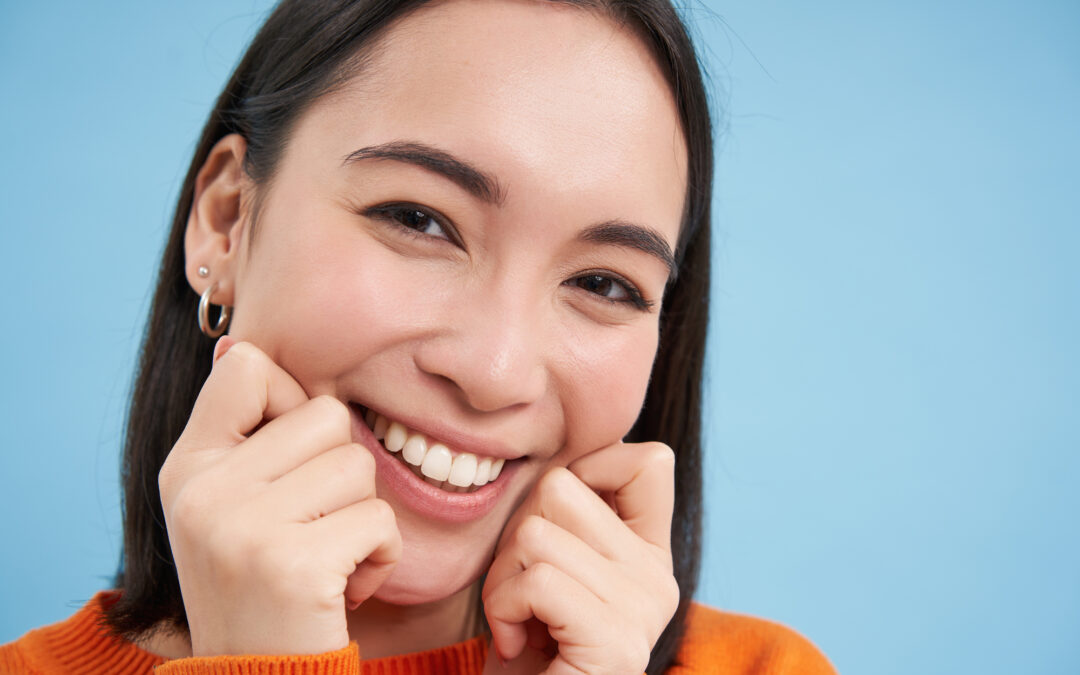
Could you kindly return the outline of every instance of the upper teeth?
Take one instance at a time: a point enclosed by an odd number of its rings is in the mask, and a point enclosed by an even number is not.
[[[496,479],[502,470],[505,460],[488,457],[480,458],[476,454],[455,452],[442,443],[432,442],[421,433],[412,431],[402,424],[368,410],[365,419],[377,439],[383,442],[385,448],[392,453],[401,452],[401,457],[405,462],[419,468],[420,473],[434,481],[446,481],[456,487],[481,486]]]

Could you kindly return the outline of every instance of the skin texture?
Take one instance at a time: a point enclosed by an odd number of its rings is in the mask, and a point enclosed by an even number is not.
[[[660,444],[621,444],[642,404],[656,347],[660,303],[669,270],[659,258],[629,246],[581,240],[586,227],[615,219],[647,227],[674,249],[686,184],[686,150],[669,88],[647,49],[630,31],[587,11],[546,3],[455,1],[425,7],[394,26],[366,71],[301,115],[272,181],[257,188],[241,169],[245,141],[232,135],[218,143],[199,175],[186,237],[188,280],[197,294],[217,283],[212,302],[234,306],[231,326],[187,427],[161,472],[162,499],[191,629],[191,644],[159,638],[147,645],[162,654],[319,653],[357,641],[365,658],[443,646],[476,634],[476,599],[481,593],[497,653],[520,672],[640,672],[678,600],[669,551],[673,452]],[[493,510],[469,523],[435,523],[406,508],[377,474],[367,449],[352,443],[350,401],[396,417],[425,420],[518,459],[506,490]],[[498,199],[487,202],[433,171],[392,159],[343,160],[356,149],[391,142],[421,142],[462,159],[495,179]],[[440,216],[413,230],[374,208],[403,201]],[[652,306],[645,310],[624,301],[623,282],[583,287],[583,274],[628,281]],[[251,221],[257,192],[261,201],[256,228]]]

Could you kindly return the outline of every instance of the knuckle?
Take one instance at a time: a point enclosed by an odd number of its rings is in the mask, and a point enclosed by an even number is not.
[[[170,546],[175,557],[177,548],[184,546],[185,542],[192,541],[199,541],[204,538],[200,535],[200,529],[187,506],[181,503],[174,503],[166,508],[164,512],[165,530]]]
[[[373,460],[367,452],[361,450],[359,444],[350,444],[346,446],[339,446],[329,456],[332,471],[335,479],[347,482],[354,482],[358,479],[371,475]]]
[[[531,566],[525,574],[525,579],[528,585],[537,593],[542,594],[551,586],[557,569],[549,563],[541,561]]]
[[[177,534],[196,537],[205,530],[214,519],[208,517],[210,499],[203,487],[204,481],[192,480],[171,496],[167,503],[163,497],[163,508],[168,517],[169,523]]]
[[[532,514],[524,518],[515,533],[514,539],[516,544],[523,548],[530,550],[536,550],[542,547],[548,533],[548,522],[540,516]]]
[[[392,507],[385,500],[374,498],[367,501],[371,511],[371,518],[381,523],[385,526],[392,526],[396,524],[396,517]]]
[[[263,353],[250,342],[240,341],[233,344],[226,353],[221,356],[222,360],[227,359],[244,367],[257,367],[262,365]]]
[[[577,480],[573,473],[568,469],[564,467],[554,467],[544,474],[540,481],[538,486],[540,493],[544,496],[559,496],[565,494],[571,484]]]
[[[268,359],[263,352],[249,342],[237,342],[231,346],[227,352],[221,357],[220,362],[231,370],[235,370],[249,377],[257,376],[266,370]]]
[[[176,493],[180,491],[187,483],[199,478],[202,474],[199,468],[205,464],[198,462],[183,448],[185,442],[182,437],[173,447],[165,458],[158,470],[157,477],[157,482],[159,494],[164,505]]]
[[[355,474],[366,477],[374,475],[376,469],[375,464],[375,460],[371,452],[364,446],[358,443],[349,443],[347,453],[353,463]]]
[[[322,394],[311,399],[311,405],[316,406],[319,411],[319,415],[330,425],[334,428],[348,428],[350,420],[350,415],[348,410],[344,403],[332,396],[326,394]]]
[[[495,591],[499,588],[499,584],[494,583],[489,576],[484,582],[481,592],[481,602],[486,613],[493,616],[496,614],[495,609],[495,602],[497,598]]]
[[[180,473],[175,461],[170,456],[162,465],[158,473],[158,489],[163,505],[170,501],[173,492],[173,488],[179,483]]]
[[[671,447],[661,442],[649,442],[646,447],[646,460],[649,464],[654,465],[673,468],[676,461],[676,457],[675,453]]]
[[[665,624],[673,617],[678,608],[681,598],[681,591],[677,581],[674,576],[668,576],[665,582],[660,586],[662,607],[665,614]]]

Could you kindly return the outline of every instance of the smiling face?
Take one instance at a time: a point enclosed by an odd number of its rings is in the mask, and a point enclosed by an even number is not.
[[[426,6],[391,28],[360,76],[315,104],[298,120],[271,182],[263,186],[256,232],[241,218],[223,302],[234,305],[230,335],[253,342],[296,378],[310,395],[330,394],[352,405],[355,438],[373,450],[378,464],[377,493],[394,507],[405,546],[402,560],[376,597],[401,605],[438,600],[468,585],[483,575],[504,523],[544,471],[620,440],[631,428],[642,405],[657,344],[660,303],[670,270],[664,254],[675,248],[686,186],[686,150],[670,88],[646,46],[628,30],[592,12],[547,2],[455,2]],[[363,421],[367,410],[396,424],[386,445],[413,444],[405,452],[389,453]],[[500,458],[506,463],[498,479],[482,484]],[[198,263],[189,245],[189,267]]]

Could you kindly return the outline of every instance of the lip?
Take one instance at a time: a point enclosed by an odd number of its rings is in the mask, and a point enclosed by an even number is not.
[[[522,453],[502,443],[489,439],[481,439],[464,433],[457,429],[441,423],[437,420],[412,418],[396,414],[385,416],[400,423],[412,430],[443,443],[457,452],[470,453],[482,457],[501,458],[508,461],[522,457]],[[360,404],[350,403],[350,407],[359,413]]]
[[[442,490],[422,480],[398,459],[393,457],[375,437],[362,418],[362,413],[358,404],[350,403],[349,408],[352,420],[352,434],[355,441],[365,446],[374,455],[377,475],[405,507],[426,518],[451,523],[464,523],[480,518],[490,512],[505,491],[521,462],[508,460],[498,478],[473,492],[465,493],[453,493]],[[460,449],[453,444],[453,439],[432,435],[440,441],[450,443],[455,450]],[[408,421],[400,420],[404,424],[412,428]],[[502,455],[490,455],[497,458]]]

